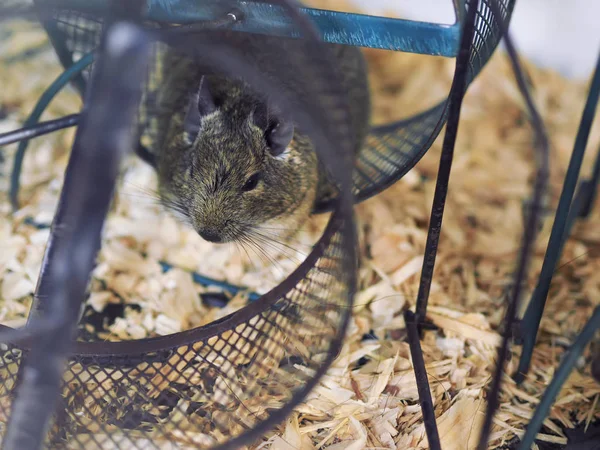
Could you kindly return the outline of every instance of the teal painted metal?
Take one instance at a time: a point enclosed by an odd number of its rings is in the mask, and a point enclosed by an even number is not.
[[[423,156],[439,134],[447,119],[447,105],[445,100],[430,109],[410,118],[376,127],[371,132],[369,143],[360,153],[353,176],[355,193],[357,202],[362,201],[382,191],[404,176]],[[459,19],[455,25],[438,25],[304,8],[330,42],[340,42],[380,48],[386,48],[421,53],[455,55],[466,4],[473,5],[472,0],[454,0],[456,14]],[[109,4],[109,0],[52,0],[56,7],[80,13],[88,13],[86,17],[63,17],[55,41],[63,43],[69,53],[93,52],[98,44],[101,16]],[[213,0],[147,0],[146,18],[157,22],[184,23],[223,19],[234,5],[232,1],[225,2]],[[488,0],[482,0],[478,14],[477,29],[471,52],[468,82],[472,81],[491,57],[500,39],[500,31],[491,13]],[[244,17],[235,27],[246,24],[256,32],[282,33],[293,32],[281,19],[283,12],[268,12],[273,6],[267,3],[237,1],[236,4],[251,8],[242,14],[255,14],[254,18]],[[229,293],[239,288],[226,285],[196,274],[193,279],[201,284],[218,285]],[[499,0],[504,20],[510,20],[515,0]],[[443,36],[437,44],[434,35],[455,27],[456,37]],[[317,212],[328,211],[332,205],[327,202],[316,207]],[[87,27],[76,29],[81,23],[98,25],[97,29],[91,30]],[[450,46],[445,50],[439,50],[444,44]],[[394,39],[398,39],[396,44],[389,44]],[[37,0],[47,2],[51,0]]]
[[[309,8],[301,9],[312,19],[325,41],[335,43],[434,55],[455,56],[457,51],[460,28],[458,21],[454,24],[447,25],[390,18]],[[204,0],[200,3],[196,0],[148,0],[147,17],[154,21],[173,21],[185,23],[203,20],[213,20],[227,14],[231,5],[217,0]],[[244,18],[242,25],[239,29],[244,31],[292,36],[297,36],[295,30],[281,7],[267,3],[241,1],[236,3]]]
[[[456,57],[460,34],[460,12],[464,7],[464,0],[446,0],[453,3],[456,20],[454,24],[441,24],[309,8],[300,9],[312,20],[326,42],[423,54]],[[232,11],[233,6],[245,19],[235,26],[235,30],[294,37],[299,34],[281,7],[267,2],[253,1],[185,0],[147,0],[146,18],[155,22],[188,23],[220,19]],[[54,0],[53,4],[58,7],[99,14],[105,11],[110,3],[106,0]]]
[[[430,147],[444,125],[447,114],[446,100],[430,109],[410,118],[376,127],[371,130],[370,138],[357,159],[353,176],[356,201],[360,202],[384,190],[405,175],[421,158]],[[240,20],[233,22],[231,26],[237,29],[245,26],[255,32],[270,33],[292,33],[289,15],[279,3],[277,7],[267,1],[217,0],[145,0],[145,18],[150,22],[174,25],[193,22],[218,22],[226,18],[228,13],[240,14],[235,7],[247,8]],[[61,40],[72,53],[79,54],[95,50],[101,31],[104,14],[111,3],[107,0],[36,0],[44,3],[52,1],[52,5],[60,14],[56,20]],[[498,23],[488,4],[493,0],[484,0],[479,3],[476,31],[470,56],[468,79],[469,84],[490,58],[500,39]],[[338,42],[355,40],[370,41],[371,45],[385,47],[383,40],[385,35],[383,23],[407,24],[407,21],[304,8],[314,20],[320,14],[324,17],[350,17],[372,20],[376,30],[369,31],[358,24],[353,30],[343,28],[346,36],[332,34],[331,40]],[[426,36],[411,43],[414,34],[409,33],[403,36],[395,36],[407,47],[421,46],[419,51],[425,52],[431,43]],[[473,0],[448,0],[453,2],[458,20],[456,26],[458,31],[462,26],[467,5],[473,5]],[[509,20],[516,0],[498,0],[502,20]],[[331,209],[336,199],[317,203],[314,212],[323,212]],[[319,28],[325,33],[333,33],[334,27],[325,23]],[[433,24],[420,24],[425,27]],[[417,22],[410,22],[416,27]],[[354,38],[347,37],[354,33]]]
[[[94,52],[89,52],[59,75],[51,85],[47,88],[38,101],[34,109],[25,122],[26,127],[32,126],[38,123],[41,116],[55,96],[71,81],[76,80],[83,70],[89,66],[94,60]],[[11,173],[10,192],[10,199],[13,210],[19,209],[18,198],[18,194],[20,183],[20,176],[25,154],[30,140],[24,140],[19,143],[13,163],[13,169]]]
[[[411,118],[373,128],[368,143],[358,156],[353,176],[356,201],[360,202],[384,190],[405,175],[420,159],[430,147],[445,123],[447,112],[445,100],[437,105]],[[279,3],[277,7],[267,1],[215,0],[145,0],[145,16],[148,21],[175,24],[223,20],[230,13],[238,6],[246,9],[241,18],[230,25],[236,29],[245,26],[255,32],[270,33],[291,33],[289,22],[281,18],[290,16]],[[107,0],[36,0],[46,4],[51,1],[54,8],[61,13],[57,20],[57,41],[62,42],[71,53],[79,54],[95,50],[100,34],[104,14],[111,3]],[[319,29],[324,33],[330,33],[332,42],[368,41],[374,46],[384,47],[385,28],[382,24],[405,25],[408,21],[304,8],[313,19],[321,14],[323,18],[341,17],[371,20],[376,30],[365,29],[358,25],[353,29],[342,28],[347,35],[335,35],[333,26],[324,22]],[[490,58],[500,39],[498,24],[494,18],[489,5],[490,0],[483,0],[478,9],[477,29],[471,52],[468,78],[469,84]],[[411,41],[415,33],[395,37],[406,47],[420,47],[419,51],[426,52],[431,50],[431,36]],[[472,0],[448,0],[453,2],[458,20],[456,26],[458,31],[462,26],[467,5],[473,5]],[[498,0],[503,20],[509,20],[514,6],[514,0]],[[335,199],[317,204],[314,212],[323,212],[331,209]],[[410,22],[416,27],[437,26]]]

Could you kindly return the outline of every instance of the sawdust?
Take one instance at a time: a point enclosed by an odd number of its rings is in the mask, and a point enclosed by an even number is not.
[[[522,231],[522,203],[530,191],[532,171],[532,132],[505,55],[497,53],[468,91],[462,114],[428,317],[440,330],[426,332],[422,344],[443,448],[475,448],[485,407],[486,390],[494,369],[501,322]],[[253,448],[277,450],[300,449],[357,449],[370,448],[425,449],[427,444],[401,311],[414,305],[441,143],[441,137],[414,170],[390,189],[356,207],[361,236],[362,262],[354,315],[344,347],[326,376],[286,422]],[[151,169],[133,158],[127,164],[106,230],[88,304],[98,312],[111,303],[126,305],[124,312],[99,335],[108,340],[132,339],[167,334],[209,323],[242,307],[246,299],[240,294],[221,309],[205,306],[200,297],[211,290],[193,283],[189,269],[263,293],[291,272],[321,232],[327,217],[316,217],[299,236],[294,252],[280,247],[272,256],[278,263],[228,247],[208,244],[160,209],[153,193],[157,183]],[[493,429],[490,449],[500,448],[523,431],[564,352],[600,300],[600,207],[597,203],[591,217],[577,224],[567,244],[549,296],[529,376],[519,388],[507,375]],[[0,247],[0,323],[16,327],[25,323],[48,234],[22,222],[27,215],[42,223],[51,222],[74,130],[35,139],[26,158],[21,199],[25,207],[11,216],[7,196],[7,176],[0,177]],[[367,50],[374,101],[374,123],[385,123],[422,111],[447,96],[455,60]],[[555,73],[525,64],[535,86],[534,99],[545,121],[552,144],[550,213],[556,205],[588,86],[567,81]],[[46,42],[42,31],[20,29],[22,47],[1,45],[0,104],[8,116],[0,121],[0,132],[18,127],[44,89],[60,69],[50,49],[31,59],[5,62],[25,48]],[[597,406],[600,387],[589,374],[590,350],[563,387],[538,440],[566,444],[563,429],[600,416]],[[530,295],[540,268],[551,226],[551,214],[544,222],[525,292]],[[44,118],[56,117],[79,110],[81,101],[72,89],[56,98]],[[582,174],[588,174],[600,140],[600,126],[595,121]],[[515,370],[520,348],[515,347],[507,368],[509,374]],[[5,151],[4,176],[10,167],[14,144]],[[163,273],[159,261],[168,261],[177,268]]]

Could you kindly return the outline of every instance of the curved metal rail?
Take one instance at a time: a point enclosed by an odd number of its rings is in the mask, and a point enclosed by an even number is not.
[[[225,41],[215,45],[208,35],[192,37],[179,35],[168,38],[169,43],[220,68],[227,74],[244,73],[247,82],[280,98],[282,109],[294,109],[298,121],[318,146],[321,159],[340,184],[342,192],[326,230],[307,258],[286,280],[250,305],[220,320],[198,329],[159,338],[138,341],[78,343],[68,365],[61,389],[62,401],[48,437],[50,445],[102,446],[101,441],[118,442],[146,439],[145,446],[156,446],[161,439],[199,448],[236,446],[259,436],[287,415],[315,385],[338,353],[351,313],[356,271],[356,250],[354,228],[352,223],[351,162],[345,157],[351,147],[348,107],[335,67],[331,66],[328,53],[322,53],[307,39],[304,52],[285,54],[273,61],[275,72],[292,70],[306,82],[309,95],[300,97],[280,82],[265,79],[263,74]],[[53,286],[64,286],[63,271],[44,263],[36,296],[36,303],[30,324],[32,335],[29,346],[23,340],[7,342],[0,356],[0,406],[7,411],[19,411],[19,403],[12,405],[13,392],[27,380],[25,367],[36,364],[34,353],[44,348],[37,344],[53,330],[35,334],[36,319],[47,319],[56,309],[47,300]],[[61,239],[52,242],[47,251],[46,261],[89,236],[78,225],[85,222],[86,214],[67,214],[69,193],[85,191],[94,180],[76,177],[85,159],[82,152],[73,150],[65,179],[76,179],[79,185],[65,184],[54,227],[61,230]],[[88,147],[102,146],[102,140],[94,141],[99,129],[84,126],[94,113],[111,113],[104,108],[91,108],[95,95],[86,95],[81,127],[77,131],[76,143],[86,142]],[[306,30],[305,37],[316,39],[311,27],[295,10],[282,2],[290,17]],[[69,293],[69,316],[76,316],[84,295]],[[100,95],[105,85],[95,86],[95,67],[88,82],[92,94]],[[110,136],[123,130],[119,128],[102,128],[102,134]],[[61,227],[65,220],[75,221],[72,227]],[[78,247],[73,249],[71,256],[79,256]],[[113,65],[112,77],[120,77]],[[102,50],[97,57],[102,68]]]

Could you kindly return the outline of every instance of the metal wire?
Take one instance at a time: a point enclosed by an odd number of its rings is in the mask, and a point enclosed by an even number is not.
[[[79,121],[79,114],[72,114],[56,119],[42,122],[13,131],[0,134],[0,146],[3,146],[20,141],[27,140],[77,125]]]
[[[447,101],[443,102],[414,117],[374,128],[358,158],[353,176],[356,202],[361,202],[382,191],[404,176],[421,158],[431,146],[443,127],[448,114]],[[103,0],[91,5],[84,2],[77,0],[68,3],[73,9],[46,24],[61,60],[68,60],[69,52],[77,54],[96,48],[97,28],[89,26],[96,20],[93,14],[94,8],[102,10],[106,7]],[[148,18],[160,25],[202,20],[215,16],[215,11],[225,14],[228,10],[228,2],[219,2],[219,7],[214,11],[187,0],[177,3],[177,8],[170,8],[171,0],[157,0],[149,3]],[[468,79],[470,83],[488,61],[499,40],[498,30],[494,22],[489,20],[489,0],[481,0],[482,7],[478,13],[477,32],[474,39],[469,62]],[[251,3],[236,4],[243,6],[244,20],[235,22],[235,29],[268,34],[290,28],[292,21],[281,18],[282,10],[275,1],[270,4]],[[402,22],[397,20],[388,21],[382,18],[362,16],[360,21],[352,22],[356,27],[363,26],[362,32],[332,32],[330,28],[343,25],[327,21],[329,11],[319,11],[318,15],[310,15],[312,25],[317,24],[319,31],[329,35],[333,41],[349,39],[349,34],[365,37],[365,30],[371,30],[376,39],[371,39],[371,32],[367,39],[371,41],[379,39],[374,45],[378,46],[390,38],[390,23]],[[315,212],[333,211],[337,198],[320,199],[315,206]],[[505,19],[510,18],[515,0],[502,0],[501,13]],[[366,18],[375,20],[380,27],[372,27],[361,20]],[[344,22],[343,29],[347,31],[350,22]],[[64,5],[66,0],[60,0],[53,4]],[[204,29],[204,21],[197,25]],[[143,157],[148,155],[143,152],[138,152]],[[302,9],[306,13],[310,10]],[[403,40],[406,36],[397,39]]]
[[[73,65],[59,75],[40,97],[33,111],[27,119],[25,123],[26,128],[32,127],[38,123],[39,119],[51,101],[74,77],[78,75],[93,62],[94,58],[93,52],[90,52],[85,55]],[[13,210],[19,209],[18,195],[20,184],[20,176],[25,153],[28,147],[29,140],[25,140],[20,142],[15,155],[11,174],[10,191],[9,196]]]
[[[600,327],[600,307],[596,307],[592,315],[573,344],[563,358],[560,365],[550,383],[546,389],[527,427],[524,435],[519,445],[518,450],[529,450],[533,444],[536,436],[549,412],[552,405],[562,386],[575,366],[578,359],[589,342],[594,336],[596,332]]]
[[[100,245],[101,229],[108,209],[121,160],[131,147],[133,137],[130,132],[134,116],[134,109],[140,97],[139,86],[147,59],[147,40],[141,32],[130,24],[117,24],[109,30],[105,58],[100,64],[95,86],[88,99],[96,105],[85,117],[83,126],[78,130],[53,228],[63,230],[59,235],[55,233],[47,249],[35,295],[45,297],[44,310],[38,311],[31,317],[29,325],[33,330],[45,323],[45,315],[57,315],[64,318],[66,323],[57,322],[54,328],[32,340],[31,349],[22,367],[22,375],[3,444],[3,450],[40,449],[42,445],[59,396],[66,355],[72,343],[72,336],[89,277]],[[124,76],[115,79],[114,74],[119,70]]]
[[[599,53],[587,100],[583,112],[582,117],[564,182],[539,279],[522,321],[522,330],[523,348],[517,371],[514,377],[518,384],[523,381],[529,368],[541,319],[555,269],[562,252],[569,214],[583,159],[600,94],[600,53]]]
[[[591,178],[585,181],[582,187],[585,192],[585,199],[580,212],[580,217],[588,217],[594,204],[596,200],[600,183],[600,148],[597,152],[597,154],[593,169]]]
[[[471,55],[471,49],[475,32],[475,23],[479,6],[479,0],[475,0],[469,3],[464,25],[460,48],[457,58],[455,72],[448,101],[448,120],[443,144],[431,213],[416,304],[416,320],[420,323],[425,321],[427,305],[432,281],[440,235],[447,192],[460,116],[461,107],[467,86],[469,62]]]
[[[226,14],[225,17],[216,19],[211,21],[205,21],[197,23],[163,28],[161,31],[173,34],[181,34],[179,33],[187,34],[196,32],[230,27],[243,20],[243,11],[235,10]]]
[[[18,329],[14,329],[6,327],[0,330],[0,343],[20,344],[23,341],[33,338],[37,338],[44,334],[44,333],[53,332],[57,329],[67,325],[63,317],[57,316],[55,317],[51,316],[39,320],[35,327],[27,326]]]
[[[526,280],[526,276],[531,260],[539,223],[542,212],[542,202],[548,184],[550,147],[548,137],[541,117],[534,103],[528,87],[527,79],[519,61],[518,55],[506,25],[502,22],[500,26],[514,74],[519,90],[525,101],[534,132],[536,147],[535,155],[536,172],[529,212],[526,217],[519,255],[509,298],[509,303],[505,315],[503,335],[501,345],[498,350],[497,365],[488,394],[486,412],[480,435],[478,449],[483,450],[487,449],[493,418],[498,407],[501,384],[504,372],[504,364],[509,355],[509,340],[512,336],[513,326],[522,296],[522,288]],[[497,4],[492,0],[491,6],[495,12],[495,17],[500,18]]]
[[[426,256],[425,260],[429,260],[431,267],[426,272],[424,263],[424,273],[426,276],[428,271],[431,276],[435,262],[435,253],[437,249],[437,243],[439,240],[439,232],[441,227],[445,196],[446,196],[448,180],[452,158],[452,150],[456,134],[456,129],[458,125],[458,117],[460,113],[460,105],[468,81],[476,72],[472,65],[473,52],[477,53],[476,39],[472,26],[471,31],[471,39],[466,39],[464,35],[463,44],[467,44],[467,50],[471,49],[467,56],[468,64],[464,61],[462,68],[458,63],[451,93],[456,97],[451,96],[449,105],[447,109],[444,105],[438,105],[437,110],[431,110],[435,113],[428,116],[435,118],[446,113],[441,110],[446,110],[449,115],[448,129],[445,136],[444,147],[440,164],[440,172],[438,175],[438,183],[436,186],[436,197],[434,201],[434,207],[432,210],[431,222],[433,226],[429,230]],[[427,379],[425,374],[425,383],[419,383],[419,394],[423,407],[426,428],[430,445],[434,448],[439,448],[439,437],[436,432],[435,419],[433,414],[433,425],[431,419],[433,412],[433,407],[430,396],[428,397]],[[520,279],[523,268],[526,267],[526,260],[529,253],[524,245],[517,271],[513,295],[507,314],[508,323],[513,319],[515,307],[519,298]],[[539,181],[543,178],[540,174],[543,172],[538,168],[538,183],[536,183],[534,190],[534,200],[532,204],[532,209],[528,218],[523,242],[527,243],[531,241],[529,231],[529,224],[537,222],[536,218],[538,209],[537,195],[541,185]],[[424,285],[420,286],[418,302],[418,311],[421,310],[422,315],[417,315],[417,320],[422,321],[425,317],[428,293],[427,285],[427,277],[422,277],[421,281]],[[422,359],[415,363],[415,371],[418,377],[424,373],[424,364],[417,340],[411,334],[411,355],[418,360],[420,354]],[[491,401],[488,404],[488,414],[490,422],[495,408],[494,402],[499,389],[499,383],[494,382],[489,396]],[[474,1],[469,4],[468,12],[473,14],[473,18],[476,14],[482,14],[479,6],[480,2]],[[506,328],[503,342],[503,346],[499,354],[501,355],[506,352],[510,330],[510,326]],[[378,170],[382,168],[380,160],[373,160],[363,159],[363,162],[367,162]],[[414,317],[408,315],[407,326],[414,331]],[[499,369],[496,373],[496,378],[500,379],[502,370],[501,366],[503,359],[499,358]],[[421,123],[441,128],[443,122],[440,118],[440,122],[428,124],[425,120]],[[503,15],[497,6],[491,5],[495,8],[495,14],[499,19]],[[260,428],[254,430],[255,437],[260,431],[265,429],[265,422],[263,422]],[[490,27],[492,30],[494,23],[494,19],[492,18]],[[461,81],[460,76],[461,69],[464,77]],[[392,163],[392,168],[398,173],[398,167],[393,167]],[[465,36],[468,29],[467,24],[465,26]],[[422,148],[429,148],[424,143]],[[485,0],[481,3],[489,5]],[[518,83],[519,81],[518,73],[516,73]],[[484,433],[482,431],[482,442],[484,441],[483,437]],[[544,147],[543,141],[539,146]],[[194,29],[194,32],[203,30]],[[385,145],[391,145],[388,141]],[[471,18],[475,24],[475,19]],[[167,265],[162,268],[167,269]],[[568,221],[567,228],[570,226]],[[363,193],[368,191],[364,189]],[[423,292],[420,290],[423,286]],[[423,389],[427,388],[427,392]],[[438,187],[440,190],[438,194]]]
[[[422,350],[420,345],[419,328],[416,316],[409,310],[405,310],[404,316],[407,330],[407,335],[413,366],[425,429],[430,450],[440,450],[442,449],[435,416],[435,412]]]
[[[335,166],[331,172],[346,189],[325,233],[310,255],[286,281],[247,307],[208,326],[159,338],[134,341],[77,343],[65,377],[72,381],[62,387],[64,400],[49,437],[51,443],[103,447],[92,428],[101,433],[109,426],[117,425],[126,436],[133,427],[132,436],[146,431],[136,418],[143,414],[145,424],[156,419],[152,436],[159,437],[179,421],[189,421],[202,431],[205,422],[223,437],[235,440],[221,443],[227,448],[257,437],[284,418],[318,381],[339,351],[350,316],[355,282],[355,237],[352,225],[352,198],[350,194],[350,162],[339,156],[349,154],[349,128],[346,102],[327,53],[320,55],[309,45],[310,54],[288,54],[273,62],[289,70],[296,64],[300,67],[294,75],[311,81],[308,86],[318,92],[281,107],[299,106],[298,121],[324,155],[324,163]],[[281,99],[288,98],[257,72],[246,72],[225,42],[212,43],[207,36],[187,36],[171,33],[170,40],[205,60],[221,61],[233,74],[243,73],[251,83]],[[203,399],[202,415],[182,409],[180,418],[165,422],[163,417],[150,416],[164,410],[164,401],[179,409],[170,398],[174,389],[178,398],[195,404]],[[251,402],[267,392],[281,403],[275,409],[266,411],[260,404],[258,410]],[[155,385],[157,376],[166,371],[179,378],[165,388]],[[43,313],[53,309],[44,295],[35,297],[35,308]],[[106,386],[99,377],[111,377],[122,373],[118,386]],[[54,245],[56,236],[69,232],[69,228],[52,227],[50,250]],[[203,387],[207,376],[214,372],[219,382],[208,390]],[[91,99],[86,99],[85,105],[92,110],[100,106]],[[106,402],[102,408],[103,420],[97,416],[97,402]],[[35,342],[26,350],[25,361],[30,361]],[[152,387],[160,388],[158,399],[151,395]],[[118,436],[108,435],[108,439],[118,445]],[[10,396],[9,378],[3,385]],[[124,396],[118,389],[128,390]],[[89,432],[76,435],[82,429]],[[240,348],[240,341],[248,343]]]

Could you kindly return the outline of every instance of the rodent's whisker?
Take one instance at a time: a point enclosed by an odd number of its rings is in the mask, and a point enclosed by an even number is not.
[[[183,207],[178,201],[174,201],[167,199],[161,199],[162,206],[164,206],[171,215],[177,220],[189,226],[192,226],[192,218],[190,217],[188,209]]]
[[[250,244],[250,248],[255,251],[255,252],[267,266],[270,264],[279,271],[281,275],[285,276],[286,274],[285,268],[281,264],[281,263],[274,258],[265,251],[254,238],[254,237],[246,233],[245,240]]]
[[[142,190],[136,190],[130,191],[123,189],[124,190],[119,190],[120,195],[129,195],[127,196],[137,195],[140,197],[156,199],[156,200],[160,200],[159,196],[151,192]]]
[[[255,230],[253,230],[251,234],[254,239],[258,242],[266,245],[272,248],[281,253],[291,257],[296,253],[301,253],[297,251],[297,250],[273,237],[268,236],[261,233]],[[294,252],[291,254],[285,251],[287,250]],[[283,247],[279,248],[278,246]]]
[[[264,229],[260,226],[256,232],[261,234],[264,238],[270,239],[282,245],[286,245],[289,248],[300,253],[304,256],[307,256],[299,250],[288,246],[290,244],[294,244],[309,250],[309,251],[313,249],[314,244],[308,244],[297,239],[293,237],[287,237],[284,239],[279,239],[281,238],[280,234],[272,233],[271,232],[259,233]]]
[[[262,231],[268,232],[279,237],[283,234],[291,235],[291,237],[285,240],[290,240],[294,236],[298,236],[304,234],[309,234],[308,230],[303,228],[297,229],[285,227],[271,227],[262,225],[256,226],[257,225],[248,224],[248,227],[256,227],[255,229]]]
[[[235,245],[241,255],[240,247],[243,250],[247,257],[248,261],[252,266],[255,271],[259,270],[254,261],[250,256],[243,240],[238,240],[240,241],[235,241]]]
[[[163,205],[170,210],[177,212],[186,216],[187,218],[189,215],[186,209],[177,203],[169,201],[162,201]]]
[[[145,206],[154,207],[162,210],[164,207],[163,203],[160,199],[148,197],[147,196],[130,193],[120,192],[118,196],[126,200],[120,200],[120,203],[124,201],[127,203],[135,202],[144,204]]]
[[[151,201],[153,204],[157,205],[161,205],[161,203],[160,199],[147,196],[142,194],[138,194],[129,192],[125,192],[121,191],[118,195],[129,198],[133,198],[147,200]]]
[[[282,244],[289,245],[296,245],[308,249],[312,249],[314,245],[312,242],[304,240],[300,240],[297,236],[293,235],[290,236],[289,233],[281,234],[283,233],[277,233],[266,230],[259,227],[255,232],[266,238],[272,239]],[[298,251],[295,247],[293,250]]]
[[[258,246],[256,248],[260,250],[263,255],[265,255],[272,264],[274,266],[280,268],[280,273],[285,276],[289,270],[285,268],[281,261],[281,253],[276,257],[272,256],[264,247]],[[291,261],[295,264],[299,265],[300,261],[296,259],[290,257],[286,257],[286,259]]]
[[[131,187],[140,192],[140,193],[147,194],[147,195],[160,200],[160,196],[158,191],[157,190],[142,186],[130,181],[124,181],[123,183],[123,187]],[[125,190],[121,192],[126,192]]]
[[[296,262],[300,262],[295,254],[299,254],[303,257],[306,257],[307,255],[285,243],[275,239],[271,238],[260,233],[255,231],[253,234],[258,241],[270,246],[272,248],[286,256]],[[291,255],[286,249],[293,252]]]
[[[248,248],[255,254],[259,257],[258,258],[262,261],[263,266],[265,266],[269,265],[267,260],[266,262],[264,258],[255,246],[249,239],[245,237],[244,240],[244,244],[245,242],[244,248],[249,257],[250,261],[253,261],[248,252],[247,249]],[[260,272],[261,268],[255,266],[255,268]],[[254,261],[253,264],[254,266]]]
[[[302,228],[297,230],[295,229],[283,227],[269,227],[261,225],[259,228],[261,230],[277,231],[290,232],[294,232],[295,234],[308,233],[308,230],[302,229]]]

